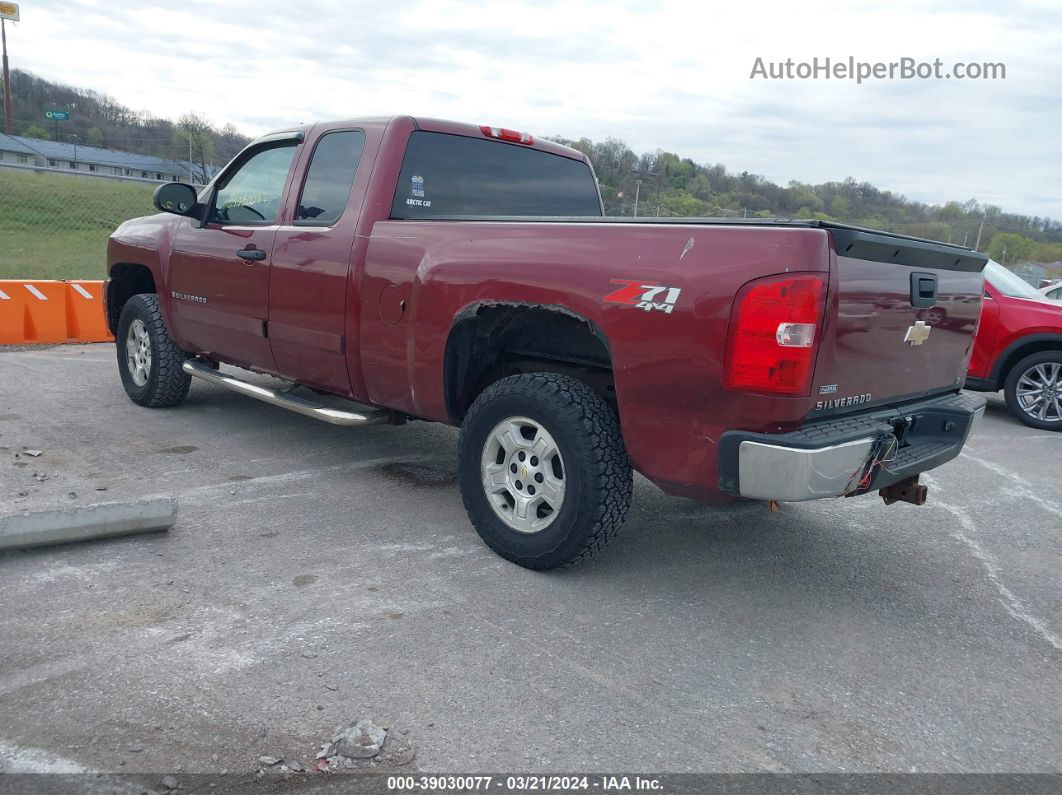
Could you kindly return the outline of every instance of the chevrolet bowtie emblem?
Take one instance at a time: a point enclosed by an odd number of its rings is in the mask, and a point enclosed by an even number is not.
[[[927,325],[924,321],[918,320],[915,324],[909,327],[904,338],[905,342],[912,346],[919,346],[929,338],[932,327]]]

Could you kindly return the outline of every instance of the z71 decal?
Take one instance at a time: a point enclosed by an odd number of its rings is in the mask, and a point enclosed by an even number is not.
[[[681,293],[681,288],[647,284],[643,284],[639,281],[615,279],[609,283],[623,286],[602,298],[606,302],[623,304],[635,306],[646,311],[658,310],[670,314],[674,308]]]

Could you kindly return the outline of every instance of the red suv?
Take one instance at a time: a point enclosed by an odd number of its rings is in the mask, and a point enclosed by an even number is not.
[[[1029,284],[997,263],[990,261],[984,269],[985,292],[977,334],[965,384],[966,389],[980,391],[997,391],[1003,388],[1007,406],[1016,417],[1027,425],[1044,430],[1062,431],[1062,304],[1051,302]]]

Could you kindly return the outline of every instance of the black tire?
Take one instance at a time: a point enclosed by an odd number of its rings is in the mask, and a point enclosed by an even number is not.
[[[138,294],[130,298],[123,307],[120,315],[116,338],[117,360],[123,386],[131,400],[140,405],[154,408],[175,406],[182,402],[188,393],[191,377],[182,370],[182,364],[191,356],[178,348],[168,333],[159,307],[157,294]],[[139,320],[147,334],[150,351],[150,362],[146,368],[147,373],[145,383],[137,383],[138,378],[143,380],[143,371],[135,375],[129,360],[128,351],[130,329]]]
[[[567,566],[586,560],[605,547],[622,525],[630,505],[632,493],[632,474],[615,411],[595,392],[577,379],[554,373],[534,373],[508,377],[491,384],[473,403],[462,424],[459,446],[459,479],[464,504],[471,522],[485,543],[504,559],[537,571]],[[519,533],[500,517],[487,495],[481,469],[486,447],[498,425],[509,418],[526,418],[541,426],[552,438],[562,460],[564,488],[562,505],[544,529]]]
[[[1015,417],[1028,426],[1043,430],[1062,431],[1062,351],[1054,350],[1030,355],[1021,360],[1010,369],[1004,384],[1004,396],[1008,408]],[[1035,383],[1043,381],[1042,373],[1053,375],[1053,383],[1045,387],[1045,398],[1049,401],[1045,413],[1045,418],[1038,417],[1040,403],[1028,409],[1018,394],[1019,383],[1025,375]],[[1036,367],[1045,365],[1041,371],[1037,371]]]

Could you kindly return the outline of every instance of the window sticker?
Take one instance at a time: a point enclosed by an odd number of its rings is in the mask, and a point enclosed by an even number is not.
[[[424,180],[422,176],[414,175],[411,178],[411,197],[406,200],[408,206],[426,207],[431,207],[431,201],[425,199]]]

